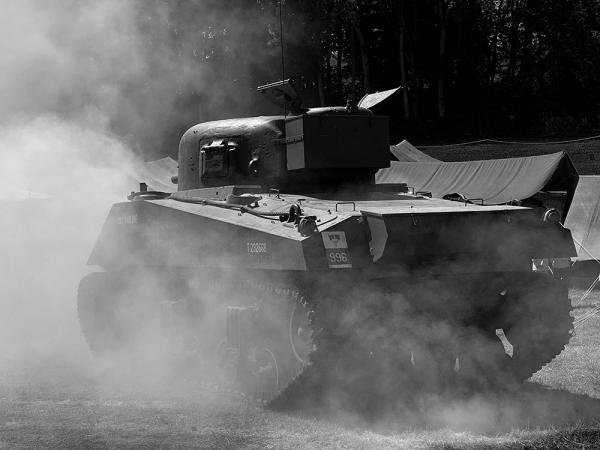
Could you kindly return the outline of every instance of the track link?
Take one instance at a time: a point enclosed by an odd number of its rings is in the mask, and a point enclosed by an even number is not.
[[[230,300],[222,304],[238,305],[249,312],[252,322],[242,342],[248,345],[234,370],[234,381],[220,380],[219,384],[228,390],[241,392],[274,409],[278,410],[332,402],[332,406],[369,411],[380,409],[382,404],[409,401],[414,393],[451,386],[457,382],[474,387],[495,387],[524,381],[559,354],[570,339],[573,319],[570,315],[570,304],[565,286],[546,278],[530,275],[511,283],[505,302],[495,309],[502,327],[513,348],[513,357],[506,356],[492,330],[479,328],[477,323],[465,325],[443,315],[431,315],[431,305],[420,310],[405,302],[402,289],[380,289],[369,283],[353,285],[346,295],[338,295],[333,288],[317,298],[324,290],[317,286],[307,290],[292,282],[263,283],[246,278],[221,290],[221,296]],[[80,320],[84,334],[94,353],[101,355],[121,347],[121,330],[129,331],[132,327],[112,321],[116,298],[127,296],[117,295],[105,285],[109,274],[90,274],[81,281],[78,303]],[[251,381],[274,370],[272,362],[277,364],[276,380],[268,390]],[[475,340],[480,338],[495,349],[481,354],[482,346]],[[254,356],[264,349],[263,356],[272,354],[272,361],[260,361]],[[471,328],[476,331],[465,338],[464,330]],[[216,378],[204,377],[207,383],[216,383]],[[455,366],[455,355],[461,362]]]
[[[312,355],[316,348],[313,339],[313,331],[310,327],[311,310],[307,296],[302,294],[302,290],[284,283],[280,284],[272,284],[257,282],[250,279],[239,282],[239,290],[248,298],[246,306],[256,308],[257,316],[247,337],[251,345],[239,352],[242,359],[238,365],[238,387],[245,393],[265,403],[273,401],[289,390],[294,381],[311,366]],[[272,362],[276,362],[277,380],[275,389],[257,389],[251,378],[266,373],[265,366],[257,368],[252,354],[258,350],[266,350],[272,361],[267,361],[269,370],[273,371]],[[250,359],[250,370],[244,369]],[[250,376],[250,383],[246,380]]]

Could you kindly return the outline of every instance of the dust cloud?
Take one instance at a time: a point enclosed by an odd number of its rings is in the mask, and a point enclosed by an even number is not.
[[[177,34],[167,24],[173,19],[167,2],[105,0],[97,3],[72,0],[4,0],[0,6],[0,49],[3,55],[0,65],[0,254],[0,361],[3,375],[18,376],[57,369],[84,377],[97,377],[96,368],[79,329],[76,306],[76,293],[79,280],[92,270],[84,265],[112,203],[124,200],[126,193],[135,188],[137,167],[147,156],[175,155],[177,140],[168,140],[173,128],[183,130],[193,121],[235,115],[243,100],[236,104],[226,95],[211,98],[218,73],[203,71],[193,50],[183,44],[180,35],[200,39],[201,27],[194,28],[194,20],[213,13],[195,3],[193,19],[182,23]],[[478,397],[472,402],[456,403],[439,402],[429,423],[461,427],[465,420],[495,421],[494,404]],[[384,420],[411,422],[418,412],[397,409]],[[248,68],[242,58],[234,68],[242,81]],[[233,28],[243,29],[247,24],[230,16]],[[194,93],[194,102],[186,104],[185,93]],[[203,99],[200,111],[193,105]]]
[[[0,284],[0,368],[9,374],[47,372],[49,367],[63,366],[87,376],[96,369],[78,325],[76,295],[79,280],[94,268],[85,264],[112,203],[125,200],[126,194],[136,188],[144,160],[177,155],[178,138],[189,126],[204,120],[244,115],[255,104],[255,85],[248,75],[266,72],[259,60],[269,53],[278,54],[278,49],[263,49],[264,56],[247,48],[256,36],[267,29],[237,9],[217,1],[187,2],[104,0],[96,3],[77,0],[6,0],[0,6],[0,98],[0,242],[2,278]]]
[[[0,263],[2,278],[0,285],[0,354],[4,369],[11,364],[14,369],[51,363],[54,359],[58,365],[66,361],[75,366],[85,362],[88,355],[77,321],[75,294],[78,282],[88,269],[85,265],[89,251],[95,240],[111,202],[122,200],[132,181],[124,168],[135,167],[133,157],[127,157],[129,150],[105,129],[89,127],[52,116],[42,116],[23,122],[14,122],[0,128],[0,144],[3,149],[0,159],[1,192],[0,197],[0,246],[3,257]]]
[[[185,119],[177,105],[180,87],[193,82],[197,85],[203,83],[202,71],[193,71],[176,50],[163,45],[162,36],[168,32],[169,6],[164,2],[124,2],[113,0],[98,2],[43,0],[7,0],[0,5],[0,49],[3,55],[0,68],[0,251],[2,255],[0,266],[0,364],[5,373],[38,372],[65,365],[76,371],[88,374],[91,360],[77,321],[76,295],[79,279],[92,269],[86,266],[86,261],[112,203],[125,200],[126,194],[137,186],[138,169],[146,156],[176,154],[177,141],[168,149],[161,148],[174,122]],[[157,25],[148,29],[148,21]]]

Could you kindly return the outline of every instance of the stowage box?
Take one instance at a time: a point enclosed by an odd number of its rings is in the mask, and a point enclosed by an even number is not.
[[[376,168],[389,167],[389,154],[388,119],[384,116],[334,115],[310,115],[305,114],[286,119],[287,170],[305,169]]]

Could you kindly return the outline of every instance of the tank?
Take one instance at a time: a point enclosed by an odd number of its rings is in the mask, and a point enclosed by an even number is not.
[[[180,140],[176,193],[168,194],[144,188],[130,194],[127,201],[113,205],[87,263],[102,268],[81,280],[78,297],[79,322],[92,351],[101,358],[162,349],[176,370],[196,369],[203,379],[231,387],[277,406],[318,398],[333,390],[345,401],[367,405],[401,397],[408,390],[462,382],[482,387],[523,381],[559,354],[570,339],[572,323],[568,293],[562,280],[532,271],[532,260],[576,256],[570,231],[536,209],[508,205],[488,206],[466,199],[460,202],[434,198],[402,184],[375,184],[375,171],[389,166],[388,118],[351,106],[302,110],[294,100],[289,83],[281,82],[259,88],[268,95],[283,100],[290,112],[286,115],[213,121],[191,127]]]

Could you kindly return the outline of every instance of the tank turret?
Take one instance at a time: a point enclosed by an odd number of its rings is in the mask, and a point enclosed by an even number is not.
[[[288,115],[224,120],[203,123],[190,128],[180,140],[179,151],[178,190],[183,190],[226,185],[259,185],[268,188],[297,192],[334,191],[349,185],[374,185],[374,175],[377,169],[389,167],[388,117],[374,115],[366,108],[328,107],[303,110],[296,105]],[[288,98],[291,85],[276,83],[258,88],[262,92],[269,92],[272,99],[282,97],[271,92],[275,89],[286,88]]]

